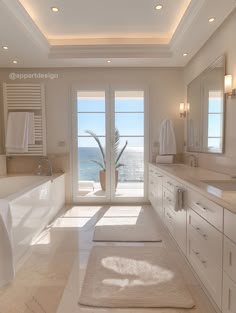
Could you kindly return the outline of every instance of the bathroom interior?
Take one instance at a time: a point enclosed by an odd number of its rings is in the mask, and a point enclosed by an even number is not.
[[[0,242],[0,312],[9,313],[119,312],[196,313],[236,313],[236,58],[236,0],[230,0],[145,0],[96,1],[56,0],[43,1],[31,0],[0,0]]]

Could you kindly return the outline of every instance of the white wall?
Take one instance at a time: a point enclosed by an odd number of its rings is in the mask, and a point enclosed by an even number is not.
[[[12,72],[23,73],[55,73],[59,75],[58,79],[51,80],[47,79],[44,80],[46,92],[46,109],[47,131],[47,149],[49,154],[61,154],[70,153],[71,149],[71,86],[75,83],[83,82],[116,83],[139,83],[147,85],[149,89],[150,141],[150,151],[153,152],[152,143],[158,141],[160,123],[165,118],[170,118],[173,120],[177,139],[177,149],[180,154],[183,150],[183,138],[184,128],[183,119],[179,118],[179,103],[183,101],[184,97],[184,90],[183,69],[175,68],[108,68],[80,68],[76,69],[30,69],[32,70],[22,69],[15,70],[9,69],[0,69],[0,82],[17,83],[41,82],[37,79],[32,80],[17,80],[11,81],[8,74]],[[58,141],[65,141],[67,144],[63,147],[58,146]]]
[[[226,58],[226,74],[232,74],[234,79],[233,88],[236,88],[236,42],[235,38],[236,22],[236,11],[235,9],[228,18],[199,51],[184,69],[185,86],[187,90],[187,84],[212,63],[219,56],[224,54]],[[199,154],[200,165],[220,171],[232,174],[236,174],[236,98],[232,99],[228,98],[226,101],[225,133],[225,150],[223,156],[216,156],[203,154]]]
[[[178,152],[182,152],[183,144],[183,121],[179,118],[178,111],[178,103],[182,101],[184,96],[183,70],[176,68],[170,69],[166,68],[146,69],[130,69],[126,68],[116,69],[98,69],[35,69],[31,70],[21,69],[13,72],[22,73],[45,73],[50,72],[59,74],[59,78],[53,80],[47,79],[44,80],[46,91],[46,107],[47,129],[47,145],[48,153],[62,153],[70,151],[71,129],[70,121],[71,107],[71,87],[73,83],[86,82],[113,83],[117,82],[128,83],[141,83],[146,84],[149,88],[150,126],[151,142],[157,140],[159,132],[159,126],[161,121],[165,118],[172,118],[176,129]],[[14,70],[2,69],[0,73],[0,82],[13,82],[7,77]],[[40,81],[35,79],[33,80],[14,80],[14,83],[35,82]],[[66,140],[66,147],[59,147],[57,142]]]

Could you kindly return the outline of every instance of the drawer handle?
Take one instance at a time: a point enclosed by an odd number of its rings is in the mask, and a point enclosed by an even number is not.
[[[156,177],[161,178],[164,176],[159,175]]]
[[[195,202],[194,204],[203,211],[205,212],[208,210],[198,202]]]
[[[170,218],[168,219],[172,219],[172,217],[169,213],[165,214]]]
[[[229,255],[229,266],[232,266],[232,252],[230,250]]]
[[[200,235],[205,239],[207,239],[207,235],[203,233],[202,232],[200,228],[201,227],[196,227],[192,225],[192,226],[198,233]]]
[[[193,252],[197,257],[201,263],[205,266],[207,265],[207,261],[203,260],[201,257],[200,252],[193,250],[192,249]]]
[[[169,203],[173,202],[172,201],[171,198],[167,197],[166,198]]]
[[[231,309],[231,290],[229,287],[228,294],[228,311],[232,310]]]
[[[200,253],[198,251],[192,250],[193,251],[195,255],[199,255]]]

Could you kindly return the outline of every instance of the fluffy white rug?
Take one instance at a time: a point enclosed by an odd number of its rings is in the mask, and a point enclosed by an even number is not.
[[[149,242],[161,241],[161,237],[157,230],[155,223],[153,220],[153,215],[154,213],[152,207],[132,206],[111,206],[102,218],[98,222],[95,227],[93,241],[106,241],[129,242]]]
[[[99,307],[130,308],[143,308],[147,307],[152,308],[192,308],[194,304],[192,297],[187,289],[181,276],[177,271],[174,265],[170,262],[169,257],[164,248],[154,247],[121,247],[107,247],[97,246],[92,249],[88,263],[85,278],[81,292],[79,303],[85,305]]]

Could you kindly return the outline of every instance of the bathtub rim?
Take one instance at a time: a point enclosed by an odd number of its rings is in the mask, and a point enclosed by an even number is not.
[[[18,191],[8,195],[6,197],[2,197],[2,199],[4,199],[8,201],[8,202],[12,202],[20,197],[26,193],[36,188],[41,185],[51,181],[52,182],[56,179],[61,176],[65,176],[65,173],[58,173],[54,174],[51,176],[43,176],[31,174],[27,174],[23,173],[25,174],[12,174],[8,175],[0,176],[0,179],[6,178],[21,177],[37,177],[40,179],[32,183],[27,186],[22,188]]]

